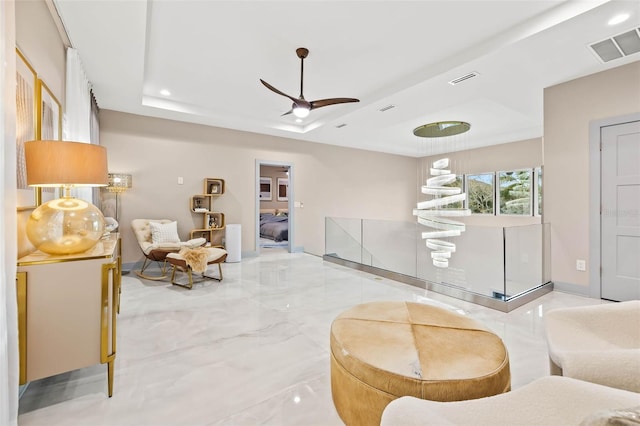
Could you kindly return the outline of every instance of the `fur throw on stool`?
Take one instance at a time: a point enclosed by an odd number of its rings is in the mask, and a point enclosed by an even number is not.
[[[194,249],[186,248],[182,248],[178,254],[183,257],[187,265],[187,266],[191,268],[193,272],[199,273],[203,273],[207,270],[208,250],[203,247],[193,248]]]

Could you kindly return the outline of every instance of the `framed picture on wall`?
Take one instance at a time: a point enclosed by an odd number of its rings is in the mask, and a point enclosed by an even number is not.
[[[272,177],[260,177],[260,182],[259,199],[262,201],[272,201]]]
[[[62,140],[62,128],[61,105],[57,98],[53,94],[47,85],[40,79],[38,79],[38,90],[39,100],[37,104],[37,114],[38,120],[36,132],[39,140]]]
[[[36,114],[37,118],[36,131],[36,138],[40,140],[62,140],[62,123],[61,104],[43,80],[38,79],[37,88],[37,107]],[[54,188],[41,188],[41,202],[46,202],[54,199],[58,197]]]
[[[37,120],[36,107],[37,103],[36,99],[37,93],[37,74],[35,70],[29,63],[23,54],[16,47],[16,167],[17,189],[17,204],[18,210],[23,210],[34,209],[40,203],[40,190],[35,188],[31,188],[27,186],[26,164],[24,147],[24,143],[36,139]]]
[[[288,179],[286,178],[277,178],[277,201],[288,201]]]

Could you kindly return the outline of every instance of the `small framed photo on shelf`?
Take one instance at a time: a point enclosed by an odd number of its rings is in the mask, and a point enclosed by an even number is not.
[[[221,193],[221,188],[219,183],[215,182],[209,185],[209,194],[211,194],[216,195]]]

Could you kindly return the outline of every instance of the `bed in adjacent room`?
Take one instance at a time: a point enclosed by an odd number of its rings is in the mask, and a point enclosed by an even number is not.
[[[260,215],[260,237],[269,239],[277,242],[288,241],[288,233],[289,227],[287,211],[283,208],[278,210],[261,210]]]

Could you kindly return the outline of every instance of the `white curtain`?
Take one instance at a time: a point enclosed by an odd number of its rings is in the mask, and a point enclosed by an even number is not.
[[[76,49],[72,48],[67,48],[66,86],[65,109],[63,120],[63,140],[91,143],[91,113],[92,109],[91,102],[90,84],[88,80],[80,57]],[[93,192],[91,188],[75,188],[74,195],[89,202],[93,203]]]
[[[11,0],[1,0],[0,5],[0,66],[0,162],[3,166],[0,176],[0,425],[17,426],[18,400],[18,342],[16,291],[15,281],[17,254],[16,175],[16,126],[15,122],[16,104],[15,3]]]

